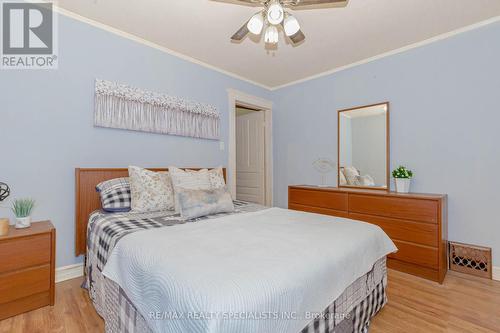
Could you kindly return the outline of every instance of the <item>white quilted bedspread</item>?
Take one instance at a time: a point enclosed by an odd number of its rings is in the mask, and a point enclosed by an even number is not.
[[[311,314],[320,313],[344,291],[355,280],[368,272],[376,261],[397,249],[387,235],[377,226],[350,220],[277,208],[272,208],[256,212],[231,215],[215,219],[132,233],[120,240],[112,252],[103,272],[105,276],[118,283],[155,332],[188,333],[300,332],[312,319]]]

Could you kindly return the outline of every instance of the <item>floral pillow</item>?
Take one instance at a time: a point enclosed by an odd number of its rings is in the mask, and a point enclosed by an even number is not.
[[[359,171],[355,168],[351,166],[349,166],[343,168],[343,173],[347,181],[347,184],[350,185],[357,185],[357,183],[356,176],[360,176]]]
[[[129,175],[131,194],[131,207],[133,212],[147,212],[165,210],[174,210],[174,193],[170,176],[168,172],[155,172],[135,166],[129,166]]]
[[[341,186],[343,186],[347,185],[347,181],[343,171],[343,169],[340,169],[339,174],[339,178],[340,182],[339,185]]]
[[[208,171],[209,173],[210,184],[212,189],[216,189],[221,188],[226,186],[226,182],[225,181],[222,167],[217,167],[219,168],[215,168]]]

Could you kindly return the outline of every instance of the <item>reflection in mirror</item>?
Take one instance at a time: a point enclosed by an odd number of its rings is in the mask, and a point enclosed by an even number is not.
[[[389,153],[389,137],[388,133],[389,115],[389,103],[380,104],[339,111],[338,136],[339,186],[344,187],[367,187],[377,189],[387,189],[389,180],[389,169],[388,165]]]

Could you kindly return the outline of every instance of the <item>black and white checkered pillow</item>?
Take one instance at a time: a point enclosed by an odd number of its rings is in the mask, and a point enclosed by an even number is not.
[[[99,192],[101,201],[102,209],[107,212],[129,212],[131,209],[131,195],[129,178],[118,178],[110,180],[99,183],[96,187],[96,191]]]

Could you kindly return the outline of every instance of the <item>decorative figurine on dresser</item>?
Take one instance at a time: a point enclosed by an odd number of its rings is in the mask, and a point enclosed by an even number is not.
[[[0,202],[4,201],[10,194],[10,189],[8,185],[4,183],[0,182]]]
[[[0,182],[0,203],[7,199],[10,194],[10,189],[8,185],[4,183]],[[3,236],[7,235],[9,231],[9,222],[10,222],[8,218],[1,218],[0,216],[0,237]]]

